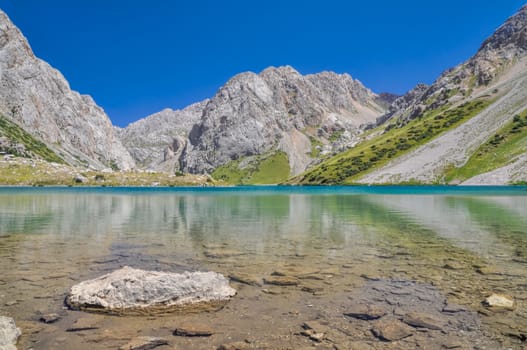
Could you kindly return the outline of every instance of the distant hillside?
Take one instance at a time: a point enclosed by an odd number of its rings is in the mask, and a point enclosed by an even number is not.
[[[492,36],[485,40],[478,52],[466,62],[444,72],[431,87],[421,85],[393,102],[388,113],[378,118],[377,123],[362,137],[362,141],[355,147],[323,162],[291,181],[305,184],[326,183],[452,183],[503,184],[527,181],[527,122],[526,118],[527,112],[527,5],[501,25]]]

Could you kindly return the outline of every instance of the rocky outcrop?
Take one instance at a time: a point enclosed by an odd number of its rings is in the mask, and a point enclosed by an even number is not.
[[[296,174],[306,169],[312,158],[305,155],[311,152],[313,137],[321,144],[326,145],[338,140],[345,142],[358,132],[358,127],[373,121],[385,111],[384,107],[376,101],[378,96],[348,75],[329,72],[303,76],[291,67],[271,67],[258,74],[249,72],[240,74],[228,81],[207,104],[199,123],[192,128],[187,146],[182,155],[181,162],[183,170],[194,173],[210,172],[217,167],[241,158],[262,154],[274,150],[284,151],[288,156],[292,173]]]
[[[82,282],[72,287],[66,299],[66,303],[72,308],[89,311],[116,314],[152,314],[183,310],[189,310],[194,311],[216,309],[228,301],[237,292],[229,286],[229,281],[223,275],[213,272],[186,272],[181,274],[134,269],[126,266],[121,269],[92,280]]]
[[[431,86],[424,84],[419,84],[404,95],[397,98],[388,106],[388,112],[383,115],[376,120],[376,123],[371,125],[370,127],[377,126],[382,124],[391,119],[396,119],[403,116],[404,111],[408,113],[408,108],[412,106],[416,106],[416,108],[409,113],[410,118],[414,112],[418,110],[416,105],[417,105],[421,98]]]
[[[477,53],[465,62],[453,68],[446,70],[430,87],[420,84],[406,95],[394,102],[390,107],[388,113],[380,117],[377,124],[381,124],[391,119],[398,118],[398,123],[421,116],[427,111],[436,109],[444,105],[465,99],[487,87],[506,75],[507,71],[513,67],[527,53],[527,5],[524,5],[515,15],[510,18],[483,42]]]
[[[183,150],[186,146],[188,135],[194,124],[198,123],[208,100],[200,102],[181,110],[166,109],[129,125],[126,128],[118,130],[119,136],[123,144],[131,154],[138,166],[143,168],[160,171],[172,172],[179,169],[179,159]]]
[[[135,164],[115,133],[111,122],[102,109],[87,95],[83,95],[71,90],[69,85],[60,72],[35,56],[23,35],[9,19],[5,13],[0,10],[0,114],[17,124],[37,139],[43,142],[63,159],[71,164],[103,168],[112,167],[122,169],[131,169]]]
[[[8,317],[0,316],[0,350],[17,350],[16,345],[17,341],[21,334],[20,328],[17,328],[13,319]]]

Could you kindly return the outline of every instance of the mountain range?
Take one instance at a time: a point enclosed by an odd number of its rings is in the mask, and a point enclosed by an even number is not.
[[[349,75],[330,72],[303,75],[290,66],[270,67],[259,73],[247,72],[234,76],[212,97],[181,110],[166,109],[121,128],[114,127],[109,118],[91,97],[72,91],[61,73],[35,56],[23,35],[0,9],[0,152],[97,169],[129,170],[142,169],[171,173],[211,174],[215,178],[234,184],[269,183],[328,184],[381,183],[505,184],[527,182],[527,6],[524,6],[483,42],[477,53],[465,62],[445,71],[430,87],[421,83],[402,97],[387,93],[376,94]]]

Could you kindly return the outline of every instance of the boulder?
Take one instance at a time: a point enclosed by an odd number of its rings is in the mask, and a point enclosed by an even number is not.
[[[16,345],[17,341],[21,334],[20,328],[17,328],[13,319],[8,317],[0,316],[0,350],[16,350]]]
[[[67,296],[66,303],[71,309],[116,314],[136,314],[140,315],[166,313],[174,311],[207,311],[221,308],[237,291],[230,287],[228,279],[222,275],[214,272],[193,272],[175,273],[152,271],[146,271],[126,266],[120,269],[92,280],[85,281],[73,286]]]

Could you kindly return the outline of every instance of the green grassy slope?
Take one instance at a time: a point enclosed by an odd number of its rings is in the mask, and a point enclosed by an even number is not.
[[[512,121],[507,124],[485,143],[479,147],[462,167],[448,169],[445,175],[446,182],[461,182],[482,173],[488,172],[507,165],[516,157],[521,154],[527,152],[527,110],[515,116]]]
[[[0,116],[0,136],[6,136],[11,142],[24,145],[27,154],[17,154],[19,153],[16,148],[10,148],[2,149],[2,151],[19,156],[25,157],[31,155],[38,157],[50,162],[63,163],[65,162],[42,142],[36,139],[31,135],[14,123],[4,117]]]
[[[240,165],[243,160],[237,160],[229,163],[214,170],[212,174],[213,178],[224,181],[231,184],[274,184],[281,183],[287,180],[290,175],[290,169],[287,155],[283,152],[273,152],[268,154],[258,156],[248,162],[241,169]]]
[[[304,184],[351,184],[360,176],[385,164],[392,159],[400,156],[424,144],[445,132],[452,129],[473,117],[489,106],[494,101],[489,97],[473,100],[454,107],[448,105],[426,113],[402,126],[397,126],[394,121],[384,128],[384,132],[376,137],[361,143],[355,147],[324,162],[292,181]]]

